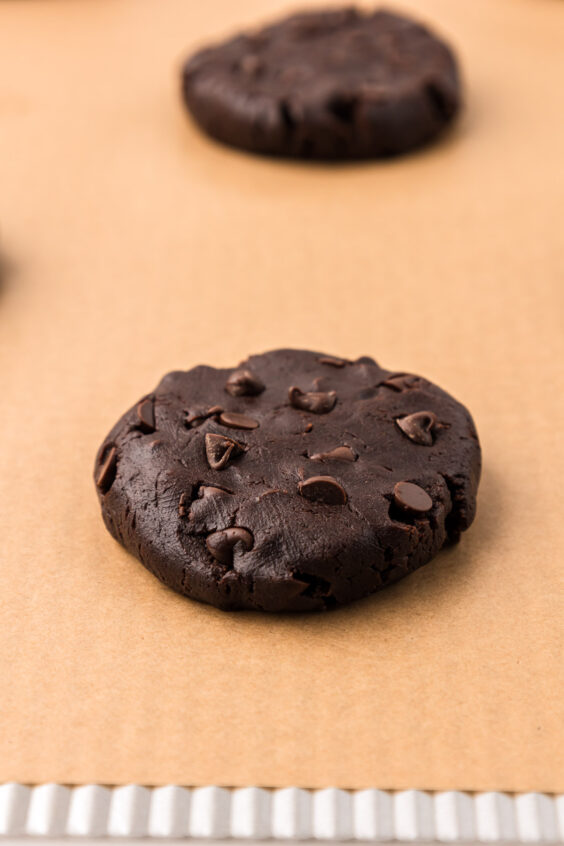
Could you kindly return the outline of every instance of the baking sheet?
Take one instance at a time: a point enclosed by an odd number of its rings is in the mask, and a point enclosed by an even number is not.
[[[178,67],[186,51],[195,44],[292,7],[278,0],[233,3],[139,0],[2,0],[0,7],[0,242],[7,269],[0,291],[1,448],[0,452],[0,653],[5,664],[0,683],[0,781],[319,786],[488,790],[563,791],[564,534],[558,489],[563,471],[563,287],[564,11],[555,0],[427,0],[402,4],[439,27],[459,48],[467,80],[467,110],[455,132],[434,148],[397,161],[330,168],[261,160],[217,146],[197,132],[178,105]],[[228,367],[250,353],[284,345],[312,347],[345,356],[374,355],[385,367],[423,372],[467,404],[475,417],[485,453],[477,522],[457,546],[399,585],[348,608],[318,616],[279,617],[224,613],[187,601],[164,588],[110,538],[101,522],[90,472],[96,447],[117,417],[167,371],[204,362]]]

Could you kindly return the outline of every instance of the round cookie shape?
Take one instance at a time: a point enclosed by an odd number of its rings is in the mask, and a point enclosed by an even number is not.
[[[232,370],[201,366],[167,374],[152,393],[144,397],[118,421],[97,452],[94,475],[105,523],[111,534],[165,584],[184,595],[226,609],[254,609],[268,611],[306,611],[339,606],[375,592],[427,563],[447,543],[455,541],[474,519],[481,458],[477,434],[470,414],[458,401],[420,376],[386,371],[367,356],[351,362],[314,352],[282,349],[254,356]]]
[[[381,9],[368,13],[352,7],[297,14],[252,33],[242,34],[220,44],[200,50],[184,64],[181,87],[186,106],[199,126],[214,138],[229,145],[256,153],[306,159],[337,160],[389,157],[427,144],[450,124],[460,108],[460,82],[456,59],[450,48],[425,27],[405,17]]]

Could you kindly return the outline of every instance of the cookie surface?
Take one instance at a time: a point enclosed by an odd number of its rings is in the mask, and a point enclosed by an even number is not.
[[[366,13],[350,8],[298,14],[251,34],[243,34],[216,46],[199,51],[185,64],[182,81],[184,101],[195,120],[210,136],[230,145],[263,154],[315,159],[339,160],[391,156],[424,145],[441,132],[455,117],[460,105],[460,84],[455,57],[449,47],[421,25],[385,10]]]
[[[324,609],[368,595],[427,563],[447,542],[456,541],[473,520],[480,472],[480,449],[470,413],[448,394],[421,377],[385,371],[368,357],[351,362],[312,352],[279,350],[252,357],[233,370],[202,366],[166,375],[153,393],[141,399],[112,429],[97,454],[94,476],[106,525],[112,535],[166,585],[181,593],[224,609],[250,608],[271,611]]]

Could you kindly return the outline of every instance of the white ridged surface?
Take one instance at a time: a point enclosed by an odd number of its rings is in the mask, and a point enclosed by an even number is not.
[[[370,790],[355,791],[353,798],[354,838],[361,840],[371,840],[388,841],[394,839],[394,814],[392,794],[386,791]]]
[[[433,794],[412,790],[395,793],[377,790],[348,791],[332,788],[314,791],[292,788],[271,791],[254,787],[231,790],[217,787],[188,788],[168,786],[151,789],[136,785],[108,788],[90,784],[70,789],[60,785],[46,784],[31,788],[16,784],[0,784],[0,836],[15,838],[19,836],[53,838],[65,835],[76,838],[87,837],[139,838],[258,839],[342,841],[346,840],[459,843],[472,841],[483,843],[564,843],[564,796],[552,797],[537,792],[513,796],[492,792],[475,795],[452,791]]]
[[[462,842],[475,840],[474,803],[472,797],[467,794],[456,791],[435,793],[434,800],[434,813],[436,840],[443,842]]]
[[[66,829],[66,834],[70,836],[86,836],[95,837],[104,835],[107,830],[111,791],[107,788],[96,785],[86,785],[75,788],[71,792]]]
[[[273,791],[272,802],[272,817],[271,836],[278,839],[294,839],[301,840],[311,838],[312,834],[311,824],[312,816],[312,792],[301,789],[291,787]]]
[[[16,783],[7,783],[0,786],[0,836],[17,835],[24,833],[27,818],[30,795],[30,788]]]
[[[518,837],[521,842],[554,842],[557,838],[558,832],[555,803],[545,795],[533,793],[519,795],[515,799],[516,816]]]
[[[147,788],[137,785],[126,785],[112,789],[108,819],[108,834],[115,837],[143,837],[147,832],[150,792]]]
[[[479,793],[475,798],[477,837],[480,841],[487,842],[512,841],[517,840],[514,799],[508,795],[495,792]]]
[[[558,829],[558,837],[560,841],[564,842],[564,795],[556,797],[555,801],[556,809],[556,814]]]
[[[170,838],[179,838],[188,836],[188,829],[190,810],[190,791],[181,787],[170,785],[152,789],[151,793],[148,823],[148,833],[149,837]]]
[[[394,794],[394,827],[396,839],[407,841],[423,840],[430,841],[434,839],[434,816],[433,799],[430,795],[421,791],[407,790]]]
[[[50,783],[36,787],[31,791],[26,823],[25,832],[28,835],[50,837],[57,837],[65,833],[70,795],[70,789],[60,785]]]
[[[265,839],[270,837],[271,829],[271,816],[270,811],[271,797],[268,791],[254,787],[233,790],[231,797],[230,832],[232,837],[244,839]]]
[[[219,838],[230,837],[230,791],[213,786],[194,789],[192,793],[192,800],[189,833],[193,838]]]
[[[314,838],[324,840],[347,840],[353,836],[352,815],[352,793],[334,788],[328,788],[313,792],[313,806],[312,833]]]

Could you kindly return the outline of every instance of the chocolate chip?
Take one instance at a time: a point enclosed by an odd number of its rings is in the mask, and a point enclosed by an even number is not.
[[[404,510],[416,513],[424,513],[430,510],[433,506],[433,502],[430,496],[424,489],[417,485],[409,482],[401,481],[394,486],[393,495],[395,505]]]
[[[222,412],[223,410],[222,406],[218,405],[214,405],[206,410],[199,410],[187,413],[186,424],[193,428],[202,424],[205,420]]]
[[[402,432],[411,440],[418,445],[433,446],[433,436],[432,432],[433,428],[437,423],[437,417],[433,412],[427,411],[421,411],[396,419],[396,423]]]
[[[295,408],[317,414],[322,414],[330,412],[334,407],[337,400],[337,396],[335,391],[325,392],[304,392],[296,386],[292,386],[288,392],[290,404]]]
[[[225,389],[231,396],[257,396],[265,390],[265,385],[249,370],[245,369],[241,369],[233,372],[229,377],[225,385]]]
[[[280,81],[286,84],[294,85],[294,90],[298,90],[295,85],[304,79],[304,68],[298,66],[292,65],[285,68],[277,69]],[[303,115],[304,110],[302,104],[295,101],[291,104],[293,112],[297,112],[300,119]]]
[[[396,391],[398,393],[416,386],[416,384],[420,381],[418,377],[410,374],[398,374],[387,379],[380,383],[381,385]]]
[[[205,438],[205,448],[207,461],[211,469],[217,470],[221,470],[225,468],[230,460],[245,451],[243,445],[239,444],[235,441],[222,435],[211,433],[206,433]]]
[[[222,412],[219,417],[219,423],[230,428],[245,429],[249,430],[258,428],[259,422],[247,415],[233,412]]]
[[[226,489],[215,486],[203,486],[203,485],[199,487],[198,496],[201,498],[205,498],[215,496],[225,495],[229,495],[232,493]]]
[[[202,422],[206,419],[205,412],[187,412],[186,415],[185,422],[187,426],[194,427]]]
[[[209,535],[206,540],[206,547],[213,557],[221,564],[227,566],[231,566],[233,562],[234,548],[237,544],[241,544],[245,552],[251,550],[253,546],[254,540],[251,532],[244,528],[238,527],[233,527],[218,531]]]
[[[309,500],[330,505],[344,505],[347,501],[347,496],[343,487],[332,476],[314,476],[298,484],[299,493]]]
[[[301,571],[296,570],[292,572],[292,577],[298,585],[304,586],[300,593],[301,596],[317,597],[325,597],[329,598],[331,591],[331,582],[318,576]]]
[[[315,460],[319,461],[328,460],[336,460],[350,462],[354,462],[357,457],[356,453],[348,446],[344,445],[345,446],[339,446],[325,453],[317,453],[310,456],[310,460]]]
[[[276,494],[287,494],[287,491],[279,488],[272,488],[265,491],[257,497],[255,498],[255,502],[258,502],[264,498]]]
[[[117,471],[117,450],[113,445],[106,454],[102,463],[96,479],[97,486],[102,493],[105,494],[109,491],[115,479]]]
[[[253,77],[259,75],[264,68],[264,64],[260,57],[255,54],[246,54],[241,59],[239,63],[239,67],[244,74]]]
[[[185,517],[189,510],[189,505],[191,498],[189,494],[184,491],[179,498],[178,509],[178,513],[180,517]]]
[[[145,433],[150,433],[154,431],[156,427],[155,423],[154,400],[150,398],[146,398],[138,403],[136,411],[140,429]]]
[[[340,368],[344,367],[347,364],[346,360],[335,357],[327,356],[323,356],[318,359],[319,363],[322,364]]]
[[[278,108],[281,120],[286,129],[291,132],[295,129],[297,121],[297,116],[295,115],[294,104],[286,99],[280,99]]]
[[[358,104],[358,98],[347,94],[337,94],[329,98],[327,104],[327,108],[336,119],[344,123],[354,123],[355,111]],[[342,54],[339,52],[339,56]],[[334,57],[337,59],[337,55]]]

